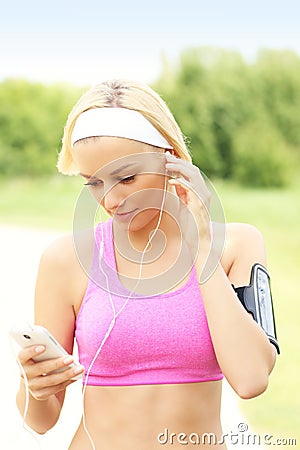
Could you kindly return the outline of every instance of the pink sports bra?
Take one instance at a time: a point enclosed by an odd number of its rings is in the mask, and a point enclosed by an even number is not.
[[[103,226],[104,240],[103,254],[104,268],[108,269],[109,286],[113,286],[111,297],[117,314],[130,294],[118,279],[113,241],[112,218],[97,226],[95,234],[96,243],[91,275],[85,295],[77,317],[75,334],[78,347],[80,363],[85,366],[85,376],[83,380],[87,385],[102,386],[142,385],[147,384],[170,384],[200,382],[219,380],[224,377],[217,362],[208,327],[207,320],[197,280],[195,268],[192,268],[188,281],[177,290],[163,294],[147,296],[134,293],[116,320],[115,325],[91,367],[91,363],[108,330],[113,318],[112,306],[107,292],[104,275],[99,273],[99,248],[101,240],[101,226]]]

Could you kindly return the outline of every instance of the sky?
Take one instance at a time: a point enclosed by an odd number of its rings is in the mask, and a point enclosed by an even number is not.
[[[254,60],[259,48],[290,49],[300,54],[300,0],[253,0],[249,1],[223,0],[180,0],[152,0],[148,1],[138,0],[53,0],[49,1],[23,0],[0,0],[0,80],[12,77],[47,83],[62,82],[85,86],[94,84],[107,78],[124,77],[148,83],[154,82],[162,71],[162,55],[175,64],[182,49],[190,47],[211,46],[240,51],[247,60]]]

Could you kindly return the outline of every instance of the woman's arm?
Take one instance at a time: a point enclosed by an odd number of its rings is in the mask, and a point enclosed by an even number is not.
[[[44,253],[41,259],[36,283],[35,302],[35,324],[46,327],[70,355],[73,349],[75,322],[74,305],[82,294],[82,271],[77,261],[74,251],[71,237],[63,237],[54,242]],[[43,376],[54,369],[71,363],[63,358],[36,363],[32,361],[37,345],[19,352],[19,359],[23,366],[28,380],[29,388],[29,404],[25,422],[38,433],[44,433],[54,426],[58,419],[64,400],[66,387],[74,381],[70,380],[74,375],[73,369],[69,369],[64,372]],[[22,377],[17,395],[17,405],[22,416],[25,406],[25,384]]]
[[[233,224],[226,227],[227,240],[226,257],[229,261],[227,273],[219,261],[217,265],[217,255],[212,254],[214,245],[210,214],[210,203],[211,195],[198,168],[190,163],[166,153],[166,170],[177,175],[177,179],[170,179],[169,184],[174,186],[181,203],[179,211],[179,218],[182,228],[183,237],[193,253],[195,246],[199,246],[199,252],[195,261],[195,265],[208,321],[211,336],[219,364],[226,378],[238,395],[243,398],[252,398],[264,392],[268,384],[268,377],[274,366],[276,355],[275,348],[269,341],[265,333],[241,304],[232,288],[231,283],[237,287],[248,285],[253,264],[260,263],[266,267],[266,260],[264,243],[261,235],[256,228],[245,224]],[[215,257],[211,273],[207,274],[203,270],[209,255]],[[189,225],[190,218],[197,226],[196,233]]]
[[[230,259],[231,263],[227,274],[220,263],[212,275],[204,282],[199,285],[202,294],[211,336],[218,361],[224,375],[230,384],[241,398],[251,398],[261,394],[267,388],[269,375],[275,365],[276,353],[275,347],[269,341],[265,333],[252,317],[243,307],[237,297],[231,285],[244,286],[249,284],[252,265],[259,262],[266,267],[265,247],[261,234],[255,227],[244,224],[231,224],[227,227],[227,236],[226,259]],[[196,263],[196,268],[200,280],[203,264],[203,256],[206,252],[200,252],[200,256]]]

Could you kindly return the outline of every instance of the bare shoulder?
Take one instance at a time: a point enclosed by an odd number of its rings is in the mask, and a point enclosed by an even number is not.
[[[71,233],[55,239],[44,251],[41,256],[40,264],[38,273],[36,294],[43,293],[43,298],[45,298],[45,292],[51,293],[53,297],[74,307],[79,304],[87,286],[88,277],[85,270],[84,265],[80,259],[80,255],[77,247],[88,248],[88,246],[84,247],[87,237],[83,235],[80,240],[81,244],[74,245],[74,237]]]
[[[256,263],[260,263],[266,266],[266,254],[263,236],[260,230],[255,226],[245,223],[230,223],[226,225],[226,243],[223,257],[227,268],[226,272],[231,282],[237,286],[248,284],[252,266]]]
[[[75,236],[71,233],[63,235],[54,240],[43,252],[41,258],[41,262],[53,267],[54,270],[59,270],[63,269],[65,273],[72,272],[74,275],[74,270],[83,270],[83,258],[91,258],[94,243],[93,234],[89,230],[84,232],[78,233]]]
[[[256,227],[250,224],[244,223],[230,223],[226,225],[226,239],[229,245],[236,250],[241,245],[249,250],[252,249],[253,252],[258,251],[264,248],[264,241],[263,236],[260,230]]]
[[[74,245],[72,233],[60,236],[50,243],[44,250],[41,256],[40,264],[47,267],[47,270],[51,270],[58,272],[62,270],[64,271],[65,275],[74,270],[78,270],[79,263],[76,255],[76,251]]]

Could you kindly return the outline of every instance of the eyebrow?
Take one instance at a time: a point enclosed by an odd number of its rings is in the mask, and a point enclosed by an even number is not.
[[[122,166],[110,173],[110,175],[115,175],[125,169],[132,166],[136,165],[138,163],[131,163]],[[81,173],[79,173],[79,175],[85,178],[90,179],[98,179],[98,177],[93,175],[88,175]]]
[[[80,173],[78,174],[84,178],[89,179],[95,179],[98,177],[88,175],[86,174]]]

